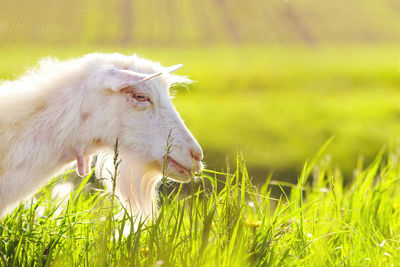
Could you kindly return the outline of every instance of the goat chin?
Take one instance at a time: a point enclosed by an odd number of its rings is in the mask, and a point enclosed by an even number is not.
[[[116,180],[116,192],[121,202],[125,207],[126,210],[144,219],[153,214],[155,210],[156,188],[157,183],[161,180],[162,175],[159,171],[157,166],[152,164],[144,164],[134,159],[127,154],[120,152],[122,160],[118,168]],[[102,178],[106,181],[106,185],[109,189],[113,187],[112,180],[115,169],[114,162],[114,154],[103,152],[98,154],[97,159],[95,173],[96,177]]]

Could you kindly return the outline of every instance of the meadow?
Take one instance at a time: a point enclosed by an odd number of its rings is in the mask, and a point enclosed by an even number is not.
[[[179,72],[197,81],[187,89],[177,86],[174,102],[188,126],[204,148],[207,170],[181,190],[178,186],[173,192],[160,192],[158,215],[144,222],[124,210],[112,192],[106,191],[89,176],[77,183],[69,194],[56,194],[59,181],[73,181],[70,171],[56,178],[31,199],[22,204],[0,222],[0,262],[5,266],[72,266],[292,266],[391,266],[400,260],[400,212],[399,183],[400,169],[398,143],[400,104],[398,62],[400,54],[394,45],[372,47],[354,46],[316,48],[302,47],[230,47],[178,50],[115,48],[103,48],[103,52],[135,52],[166,64],[184,63],[185,67]],[[14,46],[0,49],[0,78],[13,79],[48,54],[64,59],[94,51],[92,47],[75,49],[55,48],[29,48]],[[330,146],[323,146],[329,138]]]
[[[66,59],[94,52],[136,53],[166,65],[185,64],[176,74],[186,75],[196,81],[187,88],[178,85],[173,88],[175,105],[187,125],[204,149],[206,169],[188,184],[180,186],[163,179],[160,189],[157,209],[154,216],[144,221],[123,208],[114,192],[107,190],[92,175],[80,180],[71,170],[60,175],[0,221],[0,266],[397,266],[400,259],[400,199],[399,195],[400,181],[400,75],[399,71],[400,7],[398,0],[340,0],[334,1],[228,0],[210,1],[105,0],[35,1],[16,0],[2,2],[0,10],[0,79],[15,79],[43,57],[51,56]],[[68,182],[68,186],[62,189],[61,182]]]
[[[223,173],[207,170],[190,182],[191,194],[181,195],[180,189],[170,195],[161,189],[158,214],[146,221],[132,215],[119,204],[118,198],[112,191],[90,190],[90,174],[68,194],[53,187],[57,181],[64,180],[71,172],[66,173],[55,179],[34,196],[0,221],[0,261],[2,266],[395,266],[400,258],[400,222],[399,204],[400,172],[399,154],[392,151],[387,152],[381,151],[370,165],[363,167],[362,161],[355,167],[355,179],[347,186],[343,186],[343,177],[338,169],[332,167],[328,158],[324,156],[327,143],[312,160],[305,164],[296,184],[284,183],[268,179],[262,187],[255,187],[248,175],[243,159],[239,157],[229,173]],[[282,189],[281,197],[277,199],[270,196],[272,186]],[[284,187],[290,188],[290,195],[285,193]],[[197,186],[208,183],[213,187]]]

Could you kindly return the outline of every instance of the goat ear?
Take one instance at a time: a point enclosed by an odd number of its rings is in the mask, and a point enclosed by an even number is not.
[[[170,67],[168,67],[159,72],[152,74],[144,74],[136,72],[129,70],[113,70],[111,76],[117,79],[111,79],[108,81],[112,83],[108,87],[114,91],[120,91],[125,88],[130,87],[134,87],[134,86],[162,75],[162,74],[174,72],[183,66],[182,64],[178,64]],[[115,81],[113,83],[110,81]]]
[[[159,76],[163,74],[163,72],[158,72],[158,73],[147,75],[136,73],[139,75],[134,75],[133,73],[132,77],[125,78],[119,79],[119,86],[112,90],[117,91],[123,91],[127,88],[131,88],[134,87],[139,84]],[[124,74],[125,74],[133,71],[129,71],[123,70]]]
[[[136,72],[129,70],[122,70],[118,69],[118,70],[113,69],[108,71],[104,80],[104,86],[109,89],[114,90],[112,91],[118,92],[127,87],[129,87],[146,78],[148,76],[147,75]]]
[[[146,77],[142,79],[137,81],[133,84],[131,85],[133,86],[140,83],[150,80],[159,76],[163,74],[168,73],[174,72],[181,68],[184,65],[180,64],[176,64],[178,65],[175,65],[168,67],[161,71],[154,74],[151,74]]]

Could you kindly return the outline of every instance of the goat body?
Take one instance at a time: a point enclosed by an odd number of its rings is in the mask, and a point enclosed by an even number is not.
[[[76,159],[78,174],[83,175],[88,173],[90,164],[89,157],[92,153],[113,147],[115,140],[119,137],[122,160],[121,173],[118,179],[118,191],[123,199],[136,210],[151,210],[152,189],[162,167],[162,159],[169,132],[176,142],[174,151],[169,157],[168,169],[171,177],[185,182],[194,160],[196,169],[201,169],[202,151],[197,142],[185,126],[170,101],[169,88],[172,83],[189,81],[182,77],[170,74],[170,71],[159,64],[136,56],[127,56],[119,54],[99,54],[95,53],[76,59],[61,62],[51,58],[43,60],[36,69],[29,71],[17,80],[3,82],[0,86],[0,216],[20,201],[30,195],[67,164]]]

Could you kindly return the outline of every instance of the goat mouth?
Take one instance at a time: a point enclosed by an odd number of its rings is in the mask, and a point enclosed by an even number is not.
[[[167,159],[167,164],[174,168],[180,175],[187,175],[187,176],[191,174],[192,170],[191,168],[184,167],[184,166],[180,164],[175,160],[168,156]]]

